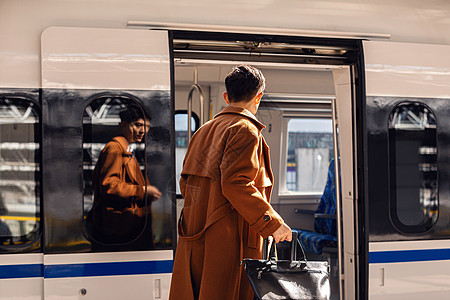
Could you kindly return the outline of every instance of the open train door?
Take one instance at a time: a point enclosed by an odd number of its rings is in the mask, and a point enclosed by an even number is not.
[[[365,61],[366,97],[365,127],[367,140],[366,149],[365,189],[368,202],[368,227],[369,252],[368,261],[369,299],[449,299],[450,295],[450,203],[450,72],[449,46],[384,42],[363,42]]]
[[[354,66],[343,66],[333,71],[333,75],[335,91],[336,96],[332,103],[333,132],[334,138],[334,159],[336,174],[336,211],[338,251],[338,269],[340,295],[339,299],[356,299],[357,287],[357,263],[359,260],[357,242],[359,233],[357,224],[358,220],[356,217],[358,208],[357,189],[356,146],[356,119],[354,115],[355,109],[355,91]]]
[[[51,27],[44,31],[41,38],[42,49],[43,161],[43,178],[44,238],[43,242],[44,260],[44,299],[57,299],[85,297],[92,299],[168,299],[173,260],[172,204],[175,196],[172,176],[174,167],[173,126],[173,110],[171,96],[171,64],[168,31],[159,31],[124,29],[77,28]],[[131,103],[151,113],[150,130],[144,142],[127,156],[138,160],[141,170],[151,183],[162,191],[162,196],[151,204],[151,214],[145,213],[145,223],[125,241],[99,241],[90,234],[87,218],[93,202],[92,174],[101,149],[116,134],[120,111]]]

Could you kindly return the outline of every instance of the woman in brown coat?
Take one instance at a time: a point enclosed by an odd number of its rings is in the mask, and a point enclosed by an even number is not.
[[[239,66],[228,75],[225,81],[227,92],[224,97],[229,106],[204,125],[194,134],[185,157],[180,186],[185,203],[179,222],[179,240],[175,258],[169,300],[215,299],[232,300],[253,300],[253,292],[240,262],[245,258],[262,259],[262,239],[273,235],[276,241],[291,240],[291,230],[269,203],[273,180],[270,164],[268,147],[261,133],[264,125],[259,122],[254,115],[257,111],[264,87],[264,78],[260,70],[247,66]]]

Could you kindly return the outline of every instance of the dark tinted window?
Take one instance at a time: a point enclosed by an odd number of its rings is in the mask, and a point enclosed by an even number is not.
[[[0,217],[0,245],[6,245],[23,244],[37,239],[40,226],[40,194],[39,190],[40,184],[40,131],[39,108],[31,101],[18,97],[6,97],[0,99]]]
[[[398,104],[390,115],[389,126],[390,206],[391,221],[398,230],[405,233],[419,233],[429,231],[437,220],[439,207],[438,196],[438,178],[436,118],[433,112],[425,104],[414,102],[407,102]]]

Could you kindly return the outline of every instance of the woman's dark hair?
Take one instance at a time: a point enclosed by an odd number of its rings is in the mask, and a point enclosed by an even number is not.
[[[135,104],[130,104],[132,105],[127,105],[127,107],[120,112],[119,115],[122,122],[125,122],[130,123],[142,118],[143,119],[145,119],[149,121],[151,120],[151,116],[149,112]]]
[[[230,102],[247,102],[254,98],[258,94],[264,91],[265,87],[265,79],[261,71],[254,67],[246,65],[241,65],[236,67],[226,76],[225,80],[225,84],[228,96]]]

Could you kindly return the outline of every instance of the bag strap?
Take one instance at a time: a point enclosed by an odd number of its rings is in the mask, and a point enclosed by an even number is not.
[[[263,240],[263,259],[266,260],[270,260],[270,255],[272,247],[274,250],[275,260],[278,261],[277,249],[276,244],[272,236],[267,237],[269,238]]]
[[[296,259],[298,253],[298,249],[297,247],[299,246],[301,251],[302,251],[303,256],[303,260],[307,263],[307,260],[305,252],[299,239],[298,238],[298,232],[296,231],[292,231],[292,235],[291,254],[291,261]]]
[[[272,236],[270,236],[266,239],[264,239],[263,244],[263,259],[268,260],[269,260],[270,252],[272,248],[273,245],[274,247],[274,249],[275,259],[278,260],[277,249],[276,245]]]
[[[269,245],[269,240],[270,238],[274,239],[270,236],[269,237],[263,240],[263,248],[262,259],[269,260],[270,251],[272,244]]]

